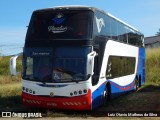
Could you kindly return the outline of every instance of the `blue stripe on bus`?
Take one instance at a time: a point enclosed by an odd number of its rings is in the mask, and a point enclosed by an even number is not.
[[[117,84],[116,83],[109,80],[106,81],[110,82],[111,88],[111,99],[112,99],[119,96],[120,95],[125,93],[134,89],[135,84],[135,80],[133,80],[133,82],[125,86],[121,86]],[[103,95],[105,87],[106,87],[106,82],[103,83],[103,84],[92,93],[92,109],[94,109],[101,105],[105,102],[104,99]]]

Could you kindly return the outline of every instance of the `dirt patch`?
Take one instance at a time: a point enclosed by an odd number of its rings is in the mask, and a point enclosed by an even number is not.
[[[156,111],[160,112],[160,86],[157,86],[150,85],[143,87],[138,90],[138,91],[134,93],[132,92],[115,99],[111,101],[106,105],[104,106],[99,108],[98,111]]]

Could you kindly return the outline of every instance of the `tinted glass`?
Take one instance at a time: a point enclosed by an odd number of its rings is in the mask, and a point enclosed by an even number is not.
[[[91,34],[92,34],[91,30],[92,26],[92,14],[94,14],[90,11],[58,11],[56,12],[37,12],[33,13],[29,27],[26,39],[29,40],[37,40],[56,39],[84,39],[91,38]]]
[[[118,35],[117,37],[118,33],[118,22],[114,19],[111,18],[111,23],[110,21],[111,27],[111,33],[112,39],[117,40],[118,40]]]
[[[109,23],[107,23],[107,16],[104,14],[100,12],[95,12],[94,23],[94,31],[95,35],[99,35],[102,36],[100,35],[105,36],[107,35],[107,31],[106,30],[108,29],[106,29]]]
[[[51,83],[58,82],[66,82],[87,80],[88,79],[88,75],[86,74],[86,70],[87,54],[90,52],[91,48],[89,47],[80,47],[74,48],[64,47],[60,47],[62,48],[58,48],[52,49],[51,48],[45,49],[25,49],[24,53],[23,66],[23,79],[34,81],[43,82],[53,82]]]
[[[114,56],[110,56],[108,61],[106,73],[106,77],[111,79],[124,76],[132,74],[134,74],[135,70],[135,57],[128,57]]]
[[[127,32],[124,25],[123,24],[119,22],[118,25],[118,37],[121,42],[127,43]]]

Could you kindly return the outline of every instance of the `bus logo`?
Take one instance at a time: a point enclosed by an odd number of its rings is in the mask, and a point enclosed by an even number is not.
[[[68,28],[61,25],[62,26],[56,27],[53,25],[48,27],[48,32],[59,33],[66,32]],[[55,18],[52,19],[53,22],[57,25],[59,25],[64,22],[66,18],[62,17],[65,15],[59,13],[59,14],[56,15]]]
[[[50,97],[54,97],[54,93],[52,92],[50,92]]]
[[[105,27],[104,19],[102,18],[98,19],[96,16],[96,21],[98,32],[99,33],[100,33],[103,26]]]
[[[62,17],[65,15],[58,13],[60,14],[57,14],[55,18],[51,19],[55,22],[54,23],[58,25],[64,22],[65,20],[66,19]]]

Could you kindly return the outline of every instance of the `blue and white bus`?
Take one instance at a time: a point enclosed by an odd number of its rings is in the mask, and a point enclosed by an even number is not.
[[[110,100],[120,95],[133,90],[136,90],[145,83],[145,52],[143,34],[136,29],[108,13],[93,7],[79,6],[62,6],[58,7],[37,10],[33,12],[26,37],[23,53],[22,87],[22,100],[24,105],[37,107],[50,108],[80,110],[92,110],[104,104]],[[15,63],[15,58],[11,58],[11,72],[16,74]]]

